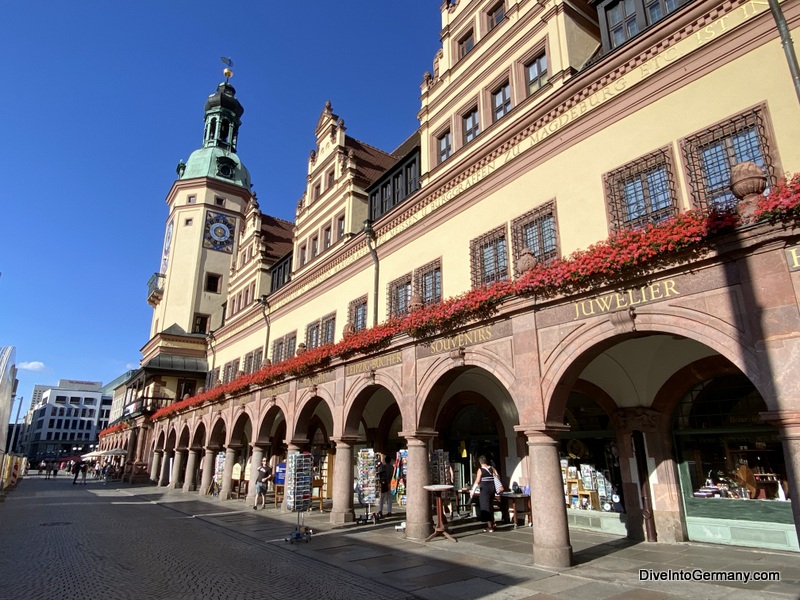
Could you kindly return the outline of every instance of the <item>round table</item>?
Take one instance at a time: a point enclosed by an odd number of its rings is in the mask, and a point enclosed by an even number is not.
[[[451,535],[447,529],[447,522],[444,513],[444,509],[442,501],[442,493],[446,491],[454,489],[453,485],[436,484],[434,485],[427,485],[423,488],[432,493],[436,501],[436,506],[437,522],[434,528],[434,532],[425,540],[426,542],[438,536],[442,536],[454,542],[458,541]]]

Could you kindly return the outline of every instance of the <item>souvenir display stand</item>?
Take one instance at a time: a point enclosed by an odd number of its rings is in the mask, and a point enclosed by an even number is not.
[[[372,512],[372,505],[379,503],[379,484],[376,471],[376,457],[373,449],[363,449],[358,452],[357,461],[357,475],[358,495],[359,503],[365,506],[365,515],[356,516],[356,523],[359,524],[373,521],[376,525],[379,520],[377,512]]]
[[[285,540],[292,543],[302,540],[309,541],[312,530],[304,525],[304,513],[309,510],[312,500],[312,479],[313,457],[309,454],[290,454],[287,459],[284,489],[284,497],[287,509],[297,513],[297,525]]]
[[[561,462],[562,478],[566,505],[570,508],[580,510],[615,511],[618,500],[614,500],[613,488],[604,473],[599,471],[592,465],[588,464],[573,465],[563,458]]]
[[[405,506],[407,498],[406,493],[407,462],[408,452],[405,448],[398,452],[395,459],[394,468],[390,485],[390,490],[392,494],[396,496],[397,502],[400,506]]]

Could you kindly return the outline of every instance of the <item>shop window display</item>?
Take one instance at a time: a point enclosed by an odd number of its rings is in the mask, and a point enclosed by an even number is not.
[[[687,516],[727,519],[744,519],[780,523],[793,523],[789,503],[792,494],[788,487],[783,449],[776,429],[762,421],[760,414],[768,409],[765,403],[745,375],[719,377],[696,386],[677,406],[674,416],[674,432],[680,479]]]
[[[609,512],[624,512],[620,483],[619,458],[614,433],[608,416],[600,406],[589,397],[574,391],[569,397],[565,414],[565,423],[570,425],[570,431],[562,439],[560,448],[562,477],[565,501],[568,508],[576,510],[589,510]]]

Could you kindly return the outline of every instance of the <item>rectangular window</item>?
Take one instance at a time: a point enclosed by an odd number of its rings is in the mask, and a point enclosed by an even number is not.
[[[306,246],[304,245],[300,247],[300,267],[304,266],[306,263]]]
[[[215,293],[220,293],[221,289],[221,282],[222,276],[217,274],[206,273],[205,291]]]
[[[215,205],[217,206],[224,207],[225,205],[225,199],[220,197],[215,197]]]
[[[330,225],[324,229],[323,234],[323,249],[327,249],[330,248],[332,241],[332,231]]]
[[[388,312],[390,318],[407,314],[409,311],[409,307],[411,295],[411,288],[412,278],[410,273],[393,281],[388,284]]]
[[[502,226],[478,238],[471,241],[471,266],[473,287],[478,287],[490,284],[508,278],[508,264],[506,234],[506,226]]]
[[[315,321],[307,326],[306,333],[305,343],[307,349],[311,349],[315,348],[320,345],[320,321]]]
[[[327,174],[327,188],[329,189],[333,187],[335,183],[335,170],[331,169]]]
[[[538,262],[546,262],[559,256],[554,202],[549,202],[521,216],[512,222],[513,254],[516,268],[517,261],[521,258],[523,250],[527,249],[531,251]]]
[[[337,219],[337,239],[342,239],[345,234],[345,219],[344,214]]]
[[[473,48],[475,43],[474,40],[474,35],[471,29],[466,35],[459,40],[458,45],[458,58],[460,59],[467,55]]]
[[[547,82],[547,55],[543,52],[524,65],[524,71],[526,84],[527,94],[529,96],[541,88]]]
[[[348,319],[356,331],[364,330],[367,326],[367,296],[363,296],[351,302],[350,303],[348,309]]]
[[[56,396],[55,403],[58,404],[66,404],[66,400],[67,400],[66,396]]]
[[[611,172],[604,177],[611,225],[612,230],[641,228],[649,224],[658,223],[677,214],[678,210],[671,156],[668,149],[661,149]]]
[[[189,195],[187,198],[187,204],[195,204],[196,202],[196,196],[194,195]]]
[[[79,406],[81,403],[81,398],[79,397],[70,397],[70,405],[77,406]]]
[[[94,406],[96,403],[96,399],[94,398],[89,397],[85,397],[83,401],[84,404],[88,406]]]
[[[492,93],[492,105],[494,122],[498,121],[507,114],[511,109],[511,100],[510,85],[507,81]]]
[[[397,205],[404,197],[404,191],[403,176],[402,172],[393,175],[393,205]]]
[[[468,143],[474,139],[480,133],[479,122],[479,116],[477,106],[463,116],[464,144]]]
[[[441,163],[445,161],[452,153],[452,139],[451,132],[448,130],[437,138],[438,162]]]
[[[489,31],[493,29],[505,18],[505,9],[504,2],[500,2],[489,9],[488,14]]]
[[[336,317],[335,312],[322,318],[321,323],[321,343],[322,345],[334,343],[335,335],[335,323]]]
[[[406,196],[410,195],[418,189],[418,169],[416,160],[414,160],[405,167]]]
[[[320,197],[321,193],[321,183],[320,185],[319,183],[314,186],[313,191],[312,200],[316,200]]]
[[[615,48],[619,46],[623,43],[637,34],[639,30],[635,2],[634,0],[620,0],[620,1],[606,8],[605,12],[611,47]]]
[[[194,315],[193,322],[192,333],[197,333],[204,334],[208,332],[209,315],[196,314]]]
[[[682,148],[690,176],[689,180],[695,205],[700,208],[729,207],[737,200],[730,190],[730,175],[732,167],[740,162],[751,161],[763,169],[768,178],[768,185],[775,185],[774,168],[770,154],[770,147],[765,124],[765,116],[760,108],[734,117],[715,126],[704,132],[692,136],[683,141]]]
[[[441,259],[437,259],[416,270],[414,274],[416,292],[420,297],[424,305],[435,304],[441,302],[442,296],[442,288]]]
[[[312,259],[318,256],[318,246],[319,245],[317,236],[311,239],[311,257]]]
[[[187,218],[186,220],[185,218],[184,225],[187,226],[192,226],[193,223],[193,219],[191,218]]]

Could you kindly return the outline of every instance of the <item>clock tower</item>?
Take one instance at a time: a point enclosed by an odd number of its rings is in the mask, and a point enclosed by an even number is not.
[[[230,277],[237,252],[237,244],[245,224],[245,211],[253,199],[249,173],[236,154],[241,118],[244,110],[229,79],[233,72],[225,69],[226,80],[205,101],[202,146],[192,153],[186,162],[180,161],[177,168],[178,176],[166,198],[168,210],[160,269],[150,280],[148,302],[154,309],[149,342],[143,350],[144,360],[162,354],[175,354],[188,357],[205,358],[206,335],[222,324]]]

